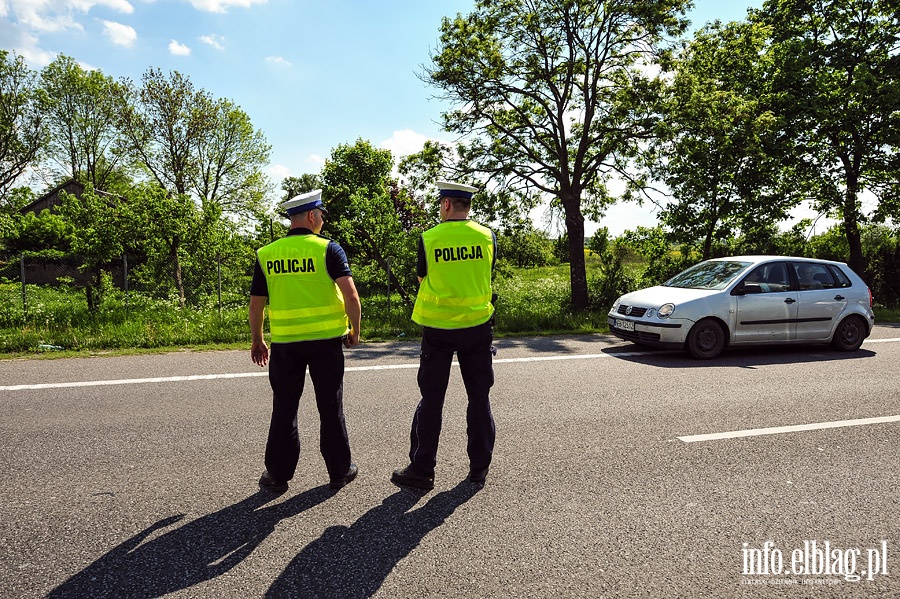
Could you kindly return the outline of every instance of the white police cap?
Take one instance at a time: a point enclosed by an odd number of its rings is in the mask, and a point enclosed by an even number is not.
[[[322,193],[322,189],[318,189],[306,193],[295,196],[286,201],[280,205],[281,209],[286,211],[289,216],[310,210],[314,208],[318,208],[327,213],[321,197]]]
[[[440,198],[449,197],[454,197],[458,198],[471,199],[474,193],[478,191],[478,188],[468,185],[454,182],[440,181],[436,181],[435,184],[439,191]]]

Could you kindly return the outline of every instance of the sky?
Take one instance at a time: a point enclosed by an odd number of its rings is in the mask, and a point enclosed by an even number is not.
[[[263,132],[273,148],[268,173],[277,187],[283,177],[319,172],[333,148],[362,139],[391,150],[395,158],[419,151],[426,138],[450,142],[455,139],[440,128],[440,114],[451,107],[434,97],[438,93],[419,78],[437,44],[442,17],[471,12],[475,0],[201,0],[0,0],[0,48],[21,54],[32,69],[39,70],[61,53],[76,59],[84,68],[101,70],[105,75],[139,81],[150,67],[180,72],[214,97],[232,100],[248,114],[254,126]],[[748,8],[761,6],[762,0],[697,0],[688,15],[693,31],[714,20],[728,21],[743,19]],[[586,224],[587,235],[606,225],[613,236],[638,226],[656,226],[655,208],[621,203],[610,208],[600,222]],[[531,214],[539,226],[548,226],[541,208]]]

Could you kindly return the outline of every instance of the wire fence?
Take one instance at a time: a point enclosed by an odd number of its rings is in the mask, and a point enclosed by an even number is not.
[[[12,259],[0,260],[0,295],[3,305],[0,309],[0,324],[7,326],[27,321],[36,314],[62,309],[102,313],[106,311],[135,309],[150,304],[202,310],[221,310],[235,306],[246,307],[253,267],[253,256],[221,257],[192,257],[181,261],[170,257],[153,259],[124,256],[112,261],[88,267],[80,256],[49,257],[24,254]]]

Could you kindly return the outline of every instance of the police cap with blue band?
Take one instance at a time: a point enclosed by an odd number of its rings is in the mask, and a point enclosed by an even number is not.
[[[478,188],[472,186],[459,183],[443,181],[436,181],[435,184],[439,191],[439,196],[442,198],[454,198],[471,199],[474,193],[478,191]]]
[[[317,189],[306,193],[295,196],[281,204],[280,208],[286,211],[289,216],[295,215],[304,212],[317,208],[327,214],[327,210],[325,208],[321,197],[322,193],[322,189]]]

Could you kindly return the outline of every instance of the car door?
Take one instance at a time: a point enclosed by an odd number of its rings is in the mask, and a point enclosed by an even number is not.
[[[798,292],[793,289],[788,272],[788,262],[770,262],[758,266],[753,270],[731,291],[736,297],[736,310],[733,343],[767,343],[793,340],[796,335],[796,324],[798,309]]]
[[[847,307],[847,291],[842,292],[841,283],[836,278],[827,264],[807,262],[791,263],[798,282],[798,293],[797,340],[823,340],[829,338],[837,320]]]

